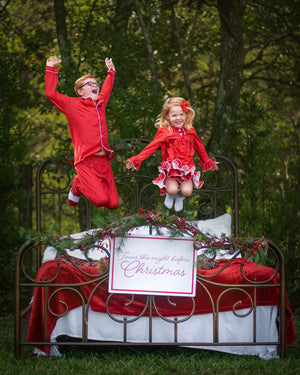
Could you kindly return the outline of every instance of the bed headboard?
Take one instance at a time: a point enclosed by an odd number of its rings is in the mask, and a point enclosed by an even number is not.
[[[63,235],[70,233],[74,233],[92,228],[92,217],[97,211],[105,209],[92,206],[86,198],[82,196],[78,208],[70,207],[67,197],[75,172],[72,160],[68,159],[49,158],[42,162],[36,173],[36,231],[46,231],[53,227],[58,234]],[[126,170],[125,165],[127,159],[130,155],[138,153],[150,141],[143,139],[125,139],[116,150],[116,155],[112,162],[112,167],[120,200],[120,204],[116,211],[121,217],[138,212],[139,208],[150,209],[156,209],[163,204],[163,199],[160,195],[158,187],[151,182],[158,174],[157,167],[160,163],[161,157],[160,152],[156,152],[153,156],[143,162],[140,170],[134,172]],[[238,223],[238,181],[237,170],[233,162],[224,156],[215,156],[216,160],[220,163],[218,171],[201,173],[201,179],[205,182],[201,190],[194,189],[192,196],[184,201],[184,209],[190,211],[197,220],[213,218],[228,213],[232,216],[232,233],[238,235],[239,228]]]

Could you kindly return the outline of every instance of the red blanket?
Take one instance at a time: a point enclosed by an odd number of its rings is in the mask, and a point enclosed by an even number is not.
[[[234,305],[236,309],[249,308],[255,294],[257,306],[279,305],[279,274],[270,280],[267,287],[257,287],[254,294],[254,287],[241,276],[241,263],[244,263],[243,270],[247,279],[256,282],[269,280],[274,274],[274,269],[259,265],[242,258],[238,258],[231,263],[220,274],[214,275],[228,262],[224,260],[219,261],[219,268],[211,270],[197,270],[200,280],[197,284],[195,303],[195,314],[211,313],[213,309],[223,312],[232,310]],[[93,297],[90,301],[90,307],[97,312],[106,312],[106,302],[109,295],[106,281],[101,280],[95,267],[81,266],[82,273],[71,264],[62,262],[60,271],[57,278],[52,282],[53,286],[47,287],[47,300],[51,295],[47,316],[45,316],[45,289],[37,286],[34,291],[34,298],[27,338],[28,342],[49,342],[51,334],[58,318],[68,311],[80,306],[87,302],[89,297],[94,290]],[[117,294],[109,299],[108,308],[111,313],[125,315],[139,315],[143,311],[147,297],[140,295],[136,295],[131,303],[131,295]],[[194,299],[187,297],[170,297],[171,303],[166,296],[155,296],[155,304],[159,313],[164,316],[184,316],[191,313]],[[46,279],[49,283],[57,274],[58,268],[57,261],[49,261],[42,265],[37,275],[36,280],[42,281]],[[288,298],[286,298],[287,345],[292,344],[296,338]],[[230,284],[235,287],[223,294],[225,287],[216,285],[213,283]],[[50,347],[40,347],[44,352],[49,353]],[[152,315],[157,316],[156,310],[152,307]],[[144,315],[149,315],[149,306]],[[74,290],[69,289],[75,284]],[[66,284],[65,288],[59,284]]]

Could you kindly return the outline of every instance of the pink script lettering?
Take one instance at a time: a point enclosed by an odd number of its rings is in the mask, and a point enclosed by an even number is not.
[[[134,277],[137,274],[155,275],[153,276],[162,275],[178,276],[182,277],[186,275],[186,273],[184,269],[175,269],[165,268],[164,265],[158,266],[146,266],[145,263],[141,262],[138,260],[135,260],[131,261],[122,261],[120,264],[121,269],[124,271],[124,276],[128,278]]]

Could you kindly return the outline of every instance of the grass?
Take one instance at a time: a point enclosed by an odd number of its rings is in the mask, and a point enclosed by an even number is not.
[[[27,375],[34,374],[43,375],[82,374],[95,375],[99,374],[134,375],[152,375],[156,374],[163,375],[171,374],[190,375],[208,375],[212,374],[225,375],[246,374],[273,375],[295,375],[300,373],[300,344],[298,339],[287,351],[286,358],[282,360],[276,359],[267,361],[251,356],[239,356],[203,350],[194,350],[179,348],[108,348],[72,348],[66,352],[62,358],[46,357],[34,357],[32,346],[26,346],[22,348],[22,354],[20,359],[15,358],[13,352],[13,316],[0,317],[0,375]],[[298,338],[300,334],[300,320],[295,318],[295,324]]]

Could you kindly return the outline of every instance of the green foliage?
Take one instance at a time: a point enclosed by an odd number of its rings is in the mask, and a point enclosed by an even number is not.
[[[250,236],[264,236],[279,244],[287,259],[287,269],[295,276],[287,278],[288,288],[291,293],[292,306],[297,305],[297,293],[299,293],[299,274],[300,260],[298,255],[299,251],[299,211],[296,203],[299,196],[298,184],[299,172],[297,165],[299,166],[299,157],[296,144],[298,138],[297,131],[291,124],[287,124],[283,119],[274,116],[274,112],[266,110],[264,104],[266,100],[265,95],[259,98],[246,92],[242,96],[242,100],[239,110],[237,124],[237,147],[235,151],[235,159],[239,169],[240,175],[239,187],[240,191],[240,221],[241,235]]]
[[[242,73],[243,83],[240,102],[237,108],[225,103],[228,112],[224,114],[234,120],[222,132],[218,132],[218,122],[214,119],[220,69],[220,45],[222,38],[217,2],[138,0],[149,41],[145,39],[133,1],[105,1],[70,0],[64,2],[66,13],[65,25],[70,49],[70,63],[64,61],[59,74],[59,92],[73,96],[73,82],[80,75],[92,73],[102,82],[106,74],[105,57],[112,57],[117,71],[115,84],[107,109],[107,116],[112,145],[118,155],[112,163],[115,172],[121,171],[127,158],[138,151],[124,145],[123,139],[134,137],[152,139],[156,131],[153,125],[166,96],[179,95],[191,101],[196,111],[195,128],[209,151],[231,157],[238,166],[239,172],[241,234],[247,236],[265,236],[277,242],[285,252],[288,270],[287,276],[288,286],[294,297],[299,291],[299,209],[296,204],[299,199],[299,62],[298,2],[294,0],[279,0],[249,1],[245,3],[243,24],[244,36],[244,65]],[[19,177],[19,166],[24,163],[36,166],[44,159],[55,154],[72,159],[72,145],[66,120],[44,96],[44,68],[47,57],[62,54],[63,45],[58,45],[57,22],[52,1],[1,1],[0,10],[0,55],[1,61],[0,84],[0,147],[1,245],[1,259],[7,259],[12,268],[14,254],[22,240],[16,233],[24,223],[20,208],[26,199],[26,194]],[[157,166],[152,159],[142,164],[145,171],[157,174]],[[50,219],[56,203],[47,197],[49,228],[56,225]],[[12,286],[11,268],[2,267],[5,278]],[[149,51],[152,51],[154,69],[150,66]],[[216,133],[213,150],[210,141],[215,129]]]

